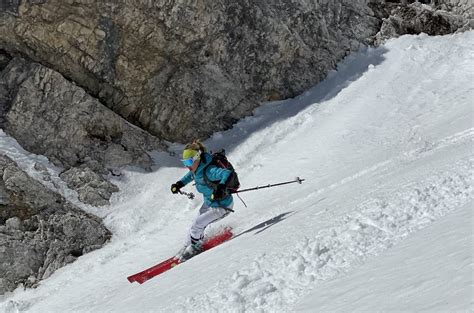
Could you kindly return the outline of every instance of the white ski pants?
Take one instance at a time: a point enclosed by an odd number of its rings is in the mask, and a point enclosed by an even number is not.
[[[186,245],[189,245],[191,242],[191,238],[198,240],[203,237],[205,228],[210,224],[219,220],[223,218],[228,215],[232,211],[228,210],[233,208],[233,201],[228,208],[214,207],[210,207],[203,203],[203,204],[199,210],[199,212],[192,225],[190,229],[188,239],[187,237]]]

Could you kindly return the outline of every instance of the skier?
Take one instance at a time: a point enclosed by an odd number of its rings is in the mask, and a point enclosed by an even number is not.
[[[182,154],[182,163],[190,170],[180,180],[171,185],[171,192],[175,194],[179,193],[181,188],[194,180],[197,191],[203,194],[204,201],[190,229],[184,246],[176,256],[182,261],[186,260],[202,251],[202,247],[204,231],[208,225],[223,218],[233,211],[233,196],[226,191],[226,183],[232,171],[211,164],[212,156],[206,150],[203,144],[196,140],[191,143],[186,145]],[[218,184],[214,190],[209,184],[210,181]]]

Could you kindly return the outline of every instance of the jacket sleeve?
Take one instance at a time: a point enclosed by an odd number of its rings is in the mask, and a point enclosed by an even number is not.
[[[209,180],[214,181],[219,181],[220,184],[225,184],[231,173],[231,171],[227,169],[222,168],[215,166],[210,166],[207,171],[208,177]]]
[[[188,172],[188,173],[183,176],[180,180],[184,185],[188,185],[187,184],[194,180],[194,177],[191,171]]]

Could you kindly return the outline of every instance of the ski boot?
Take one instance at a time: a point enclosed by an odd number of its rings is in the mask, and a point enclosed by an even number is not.
[[[203,251],[202,244],[203,244],[202,240],[192,240],[191,244],[184,248],[178,253],[177,258],[182,262],[186,261]]]

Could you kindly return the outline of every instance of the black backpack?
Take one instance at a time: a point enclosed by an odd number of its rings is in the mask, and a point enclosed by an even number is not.
[[[203,175],[204,180],[207,185],[214,190],[216,190],[219,183],[219,181],[213,181],[209,180],[206,174],[207,166],[214,165],[218,167],[227,169],[232,172],[227,180],[226,185],[227,190],[231,193],[236,192],[240,186],[240,184],[237,173],[236,173],[234,168],[227,158],[224,149],[221,150],[212,154],[212,161],[204,168]]]

